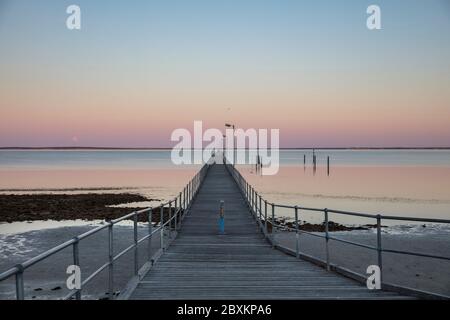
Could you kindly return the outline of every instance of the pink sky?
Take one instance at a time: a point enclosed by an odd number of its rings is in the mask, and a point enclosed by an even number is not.
[[[360,92],[351,92],[351,88],[342,88],[339,92],[325,89],[322,95],[304,89],[293,92],[280,92],[268,89],[264,92],[188,92],[175,88],[165,91],[138,93],[127,90],[105,88],[96,95],[85,87],[75,90],[56,84],[52,87],[40,86],[38,91],[32,84],[29,88],[12,86],[2,95],[0,125],[0,146],[74,146],[149,147],[168,147],[173,145],[170,141],[171,132],[177,128],[193,129],[193,120],[203,120],[205,128],[214,127],[222,129],[225,122],[232,122],[243,128],[255,128],[280,129],[281,147],[336,147],[359,146],[387,147],[398,146],[413,147],[450,146],[450,103],[449,94],[445,93],[438,95],[435,88],[420,88],[421,92],[412,98],[407,92],[386,93],[382,92],[374,99]]]

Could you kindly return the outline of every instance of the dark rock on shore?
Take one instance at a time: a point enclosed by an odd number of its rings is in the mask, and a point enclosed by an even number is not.
[[[329,220],[328,224],[328,228],[329,232],[345,231],[362,230],[368,230],[372,228],[376,228],[376,225],[351,226],[346,226]],[[325,232],[326,228],[326,223],[318,224],[313,224],[309,223],[302,221],[304,222],[299,223],[299,230],[310,232]],[[278,218],[280,219],[275,219],[275,224],[279,225],[285,229],[291,230],[296,228],[295,222],[288,221],[282,218]],[[268,221],[268,232],[271,232],[272,228],[272,224]]]
[[[90,193],[88,194],[38,194],[16,195],[0,195],[0,222],[32,221],[41,220],[74,220],[78,219],[85,220],[111,220],[119,218],[134,211],[140,210],[143,208],[126,208],[108,207],[110,206],[135,202],[150,201],[155,199],[149,199],[141,195],[128,193],[112,194],[107,193],[103,194]],[[152,219],[153,222],[158,222],[160,215],[160,209],[158,208]],[[143,222],[148,220],[148,216],[144,214],[139,216],[138,221]],[[164,219],[169,216],[169,211],[167,207],[164,210]]]

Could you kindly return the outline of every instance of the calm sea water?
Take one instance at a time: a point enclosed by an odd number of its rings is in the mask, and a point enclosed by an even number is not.
[[[316,150],[318,165],[316,172],[312,166],[312,150],[281,150],[280,155],[280,172],[274,176],[259,176],[250,165],[237,166],[247,178],[270,202],[323,208],[325,207],[339,209],[391,215],[432,217],[437,218],[450,218],[450,150]],[[35,192],[44,189],[51,189],[53,193],[61,189],[109,189],[109,192],[118,192],[124,189],[130,189],[158,199],[166,199],[176,195],[183,186],[198,169],[198,165],[176,166],[170,161],[170,150],[128,151],[113,150],[91,151],[18,151],[0,151],[0,188],[2,193]],[[322,219],[316,215],[304,213],[302,218],[316,222]],[[277,215],[293,216],[293,212],[280,210]],[[330,159],[330,175],[325,166],[328,155]],[[359,222],[349,218],[343,218],[345,222]],[[343,217],[335,217],[336,222]],[[306,155],[306,166],[303,162]]]
[[[319,165],[325,165],[327,157],[330,157],[332,166],[445,166],[450,167],[450,150],[315,150]],[[312,164],[312,150],[282,150],[280,154],[280,161],[282,165],[303,165],[304,156],[306,156],[307,164]]]
[[[43,150],[35,151],[19,150],[21,151],[9,150],[0,152],[0,170],[17,169],[97,169],[101,168],[124,169],[147,169],[175,167],[171,161],[171,152],[167,150],[119,151],[115,150],[89,151],[51,151]],[[445,166],[450,167],[450,150],[315,150],[319,165],[326,163],[326,157],[330,156],[332,166]],[[307,164],[312,164],[312,150],[280,150],[280,165],[303,165],[304,156],[306,156]]]
[[[170,152],[157,150],[141,151],[119,151],[113,150],[91,151],[77,151],[73,150],[59,151],[35,150],[31,151],[23,150],[17,151],[0,151],[0,170],[12,170],[29,169],[40,170],[51,169],[53,170],[62,169],[146,169],[165,168],[173,166],[170,160]]]
[[[251,184],[270,202],[314,208],[325,208],[391,216],[406,216],[450,219],[450,150],[319,150],[315,152],[317,159],[317,167],[315,171],[312,162],[312,150],[285,150],[280,155],[281,168],[276,176],[262,176],[257,174],[252,166],[239,166],[240,170]],[[330,219],[337,222],[355,224],[373,224],[375,220],[335,214],[330,214]],[[319,223],[323,221],[323,215],[303,210],[299,217],[309,222]],[[290,209],[276,208],[276,216],[294,217],[294,210]],[[392,225],[401,223],[394,220],[385,220],[383,224]],[[330,160],[330,168],[328,173],[327,164],[328,156]]]

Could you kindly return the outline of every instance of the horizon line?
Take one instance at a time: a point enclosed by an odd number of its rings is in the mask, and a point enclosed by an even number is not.
[[[0,150],[170,150],[174,147],[101,147],[97,146],[93,147],[75,146],[68,146],[34,147],[27,147],[16,146],[12,147],[0,147]],[[426,147],[421,146],[417,147],[403,147],[399,146],[395,147],[378,147],[356,146],[349,146],[345,147],[280,147],[279,150],[314,150],[312,149],[321,150],[388,150],[445,150],[450,149],[449,145],[446,147],[442,146]],[[241,150],[243,149],[246,150],[249,148],[235,148]],[[196,148],[189,148],[193,150],[196,150]]]

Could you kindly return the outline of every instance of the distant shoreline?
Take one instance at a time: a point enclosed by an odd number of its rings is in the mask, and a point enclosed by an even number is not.
[[[56,151],[85,150],[90,150],[94,151],[98,150],[129,151],[141,151],[164,150],[172,150],[172,147],[163,147],[159,148],[149,147],[138,147],[134,148],[118,147],[0,147],[0,150],[52,150]],[[310,147],[288,147],[284,148],[278,148],[281,150],[450,150],[450,147],[316,147],[314,148]]]

